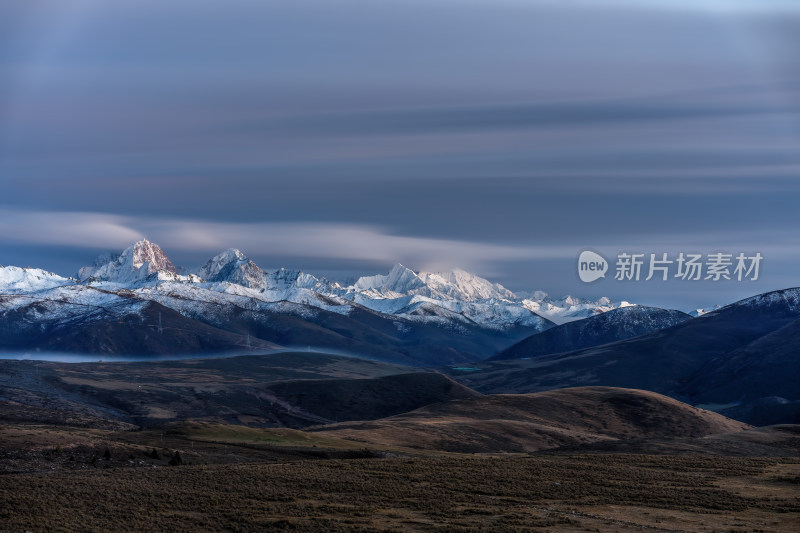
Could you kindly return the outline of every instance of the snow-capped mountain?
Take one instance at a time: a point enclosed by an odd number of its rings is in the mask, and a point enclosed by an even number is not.
[[[459,269],[449,272],[421,272],[417,273],[401,264],[396,264],[387,275],[376,275],[359,278],[353,286],[349,287],[350,292],[377,298],[397,298],[403,296],[421,296],[437,300],[473,301],[495,299],[516,299],[515,295],[504,287]]]
[[[531,296],[522,300],[522,304],[525,308],[544,316],[556,323],[560,324],[605,313],[609,311],[634,305],[625,301],[616,304],[606,297],[602,297],[597,300],[580,299],[569,295],[559,299],[555,299],[541,291],[536,291]]]
[[[296,270],[281,269],[267,273],[238,249],[229,249],[213,257],[192,275],[180,277],[176,268],[157,245],[144,240],[134,244],[119,255],[107,254],[96,260],[94,265],[80,270],[78,278],[92,283],[107,282],[111,290],[117,284],[133,290],[148,288],[147,292],[151,297],[167,289],[161,285],[171,282],[189,283],[214,292],[241,293],[243,287],[247,297],[255,297],[260,301],[273,302],[286,301],[329,310],[330,301],[345,300],[376,312],[439,324],[449,322],[452,327],[464,322],[499,331],[522,327],[541,331],[556,323],[562,323],[594,315],[631,304],[624,302],[616,304],[604,297],[596,301],[579,299],[571,296],[555,299],[540,291],[519,296],[501,285],[459,269],[448,272],[416,272],[401,264],[396,264],[388,273],[361,277],[351,285],[345,286]],[[339,313],[345,308],[336,303],[333,308]],[[210,299],[208,293],[204,292],[197,299]]]
[[[520,297],[501,285],[459,269],[448,272],[417,272],[398,263],[386,274],[361,277],[348,287],[296,270],[281,269],[267,273],[238,249],[229,249],[213,257],[194,273],[183,277],[159,246],[144,239],[134,244],[118,255],[106,254],[97,259],[93,266],[81,268],[78,276],[80,280],[110,289],[119,286],[133,290],[149,287],[148,294],[158,294],[160,285],[172,282],[190,283],[215,292],[237,292],[236,287],[258,290],[258,300],[273,302],[286,301],[325,308],[332,299],[343,299],[380,313],[409,317],[415,320],[443,321],[444,316],[450,317],[454,324],[464,319],[479,326],[502,331],[518,327],[530,327],[542,331],[554,323],[564,323],[629,305],[626,301],[616,305],[605,297],[595,301],[578,299],[568,296],[560,300],[551,298],[541,291]]]
[[[418,275],[428,287],[447,298],[465,301],[494,300],[503,300],[516,299],[515,295],[509,290],[499,284],[492,283],[485,279],[460,269],[456,269],[449,272],[438,272],[430,273],[422,272]]]
[[[266,288],[265,276],[263,270],[259,267],[240,250],[231,248],[212,258],[196,272],[199,277],[210,282],[229,282],[251,288]]]
[[[358,304],[378,312],[400,316],[450,316],[454,314],[487,328],[502,330],[519,326],[533,327],[540,331],[552,326],[552,321],[524,307],[517,302],[506,300],[465,301],[452,299],[439,299],[417,295],[401,295],[396,293],[395,297],[387,298],[377,297],[373,291],[354,292],[349,289],[343,296]],[[425,310],[417,312],[418,308]]]
[[[398,263],[387,274],[362,277],[347,287],[298,270],[280,269],[267,273],[238,249],[228,249],[212,258],[194,273],[183,275],[158,245],[142,239],[118,254],[104,254],[79,272],[76,280],[36,269],[0,268],[0,295],[6,295],[0,313],[0,330],[7,332],[5,347],[32,347],[37,338],[45,339],[48,350],[59,341],[86,349],[86,339],[95,339],[99,344],[89,349],[105,354],[125,349],[126,326],[142,330],[132,345],[140,353],[155,353],[176,347],[152,335],[154,313],[168,315],[183,336],[202,331],[206,341],[187,344],[197,350],[217,348],[229,342],[232,348],[241,349],[245,337],[250,346],[309,345],[359,350],[400,361],[436,363],[482,359],[520,339],[553,326],[552,316],[560,323],[618,307],[606,298],[595,302],[568,297],[557,301],[540,292],[521,297],[502,286],[459,269],[449,272],[417,272]],[[28,335],[35,327],[51,334]],[[65,324],[73,324],[74,333],[66,335]]]
[[[159,279],[171,280],[179,278],[179,273],[173,264],[159,246],[144,239],[133,244],[116,257],[111,256],[109,262],[93,267],[85,267],[79,270],[79,276],[81,280],[94,280],[125,284],[134,283],[143,280],[153,274],[158,274]]]
[[[428,296],[430,291],[426,284],[415,272],[401,264],[397,263],[390,271],[387,275],[377,275],[361,277],[356,282],[350,289],[355,293],[364,293],[372,295],[376,297],[386,297],[393,298],[404,295],[420,294]]]
[[[265,274],[266,283],[269,290],[279,291],[293,289],[307,289],[312,290],[321,294],[340,294],[342,291],[342,287],[323,278],[319,278],[301,271],[281,268],[274,272]]]
[[[281,268],[274,272],[266,273],[240,250],[231,248],[215,256],[196,272],[197,276],[207,282],[225,282],[249,288],[275,292],[290,291],[297,289],[307,289],[315,291],[321,294],[328,294],[337,291],[341,292],[341,287],[328,281],[300,271]],[[279,299],[285,299],[284,295],[276,294]]]
[[[376,275],[359,278],[354,284],[336,293],[373,310],[393,314],[404,314],[415,305],[426,304],[428,308],[432,305],[466,316],[485,326],[504,328],[520,324],[533,325],[543,318],[556,323],[562,323],[595,315],[620,307],[631,305],[627,301],[616,304],[606,297],[593,301],[566,296],[562,299],[554,299],[541,291],[518,296],[501,285],[459,269],[449,272],[416,272],[400,264],[396,264],[387,275]]]

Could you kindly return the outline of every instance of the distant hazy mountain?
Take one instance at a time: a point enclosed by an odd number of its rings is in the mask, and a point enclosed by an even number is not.
[[[598,315],[619,308],[635,305],[625,301],[617,303],[612,302],[609,298],[603,297],[597,300],[581,299],[569,295],[562,298],[553,298],[541,291],[536,291],[522,300],[522,304],[526,308],[550,319],[558,324],[593,316]]]
[[[412,270],[400,264],[396,264],[387,275],[378,275],[359,278],[351,289],[355,291],[370,291],[373,295],[391,298],[402,296],[416,295],[441,300],[451,299],[465,301],[471,301],[493,299],[516,299],[515,295],[504,287],[459,269],[449,272],[437,272],[433,273],[425,272],[416,273]]]
[[[734,409],[743,414],[742,420],[758,425],[764,420],[765,409],[749,409],[755,404],[792,405],[800,399],[798,372],[800,356],[796,341],[800,316],[800,289],[794,288],[763,294],[737,302],[699,317],[683,321],[673,326],[626,340],[574,351],[540,356],[533,360],[507,360],[482,363],[478,369],[467,372],[449,371],[465,384],[482,392],[530,392],[568,386],[599,385],[641,388],[665,394],[697,404],[713,406],[717,409]],[[767,402],[764,397],[778,397]]]
[[[595,301],[578,299],[568,296],[562,299],[553,299],[541,291],[527,295],[517,295],[502,286],[461,270],[431,273],[425,272],[418,273],[398,263],[387,274],[359,278],[353,285],[346,287],[332,287],[329,291],[378,312],[407,316],[443,316],[452,313],[459,314],[485,327],[501,330],[523,326],[542,330],[552,323],[561,323],[601,313],[621,306],[630,305],[626,302],[615,304],[605,297]]]
[[[548,354],[564,352],[606,344],[642,335],[673,326],[691,318],[688,314],[679,311],[641,306],[628,306],[583,319],[563,324],[533,335],[496,354],[491,360],[511,359],[526,357],[535,357]]]

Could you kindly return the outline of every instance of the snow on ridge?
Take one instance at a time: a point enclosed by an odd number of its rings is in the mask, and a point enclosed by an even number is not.
[[[111,291],[130,290],[140,297],[165,302],[183,301],[179,307],[187,310],[192,306],[226,304],[250,307],[270,303],[286,302],[346,314],[359,306],[384,314],[408,317],[412,320],[447,321],[501,330],[507,330],[519,326],[546,329],[552,322],[561,323],[594,315],[628,305],[627,301],[616,304],[604,297],[594,301],[567,296],[561,299],[554,299],[540,291],[519,296],[501,285],[460,269],[444,272],[417,272],[398,263],[391,268],[388,273],[362,277],[347,287],[297,270],[282,269],[266,273],[240,250],[231,248],[214,256],[193,274],[181,275],[159,246],[142,239],[119,254],[107,254],[96,260],[93,266],[81,269],[79,278],[85,283]]]
[[[208,306],[234,306],[249,310],[269,310],[279,303],[288,303],[325,310],[339,314],[348,315],[352,309],[351,303],[343,299],[319,294],[311,290],[298,288],[278,291],[250,288],[230,282],[192,283],[170,282],[134,289],[132,293],[141,298],[155,301],[182,313],[188,313],[192,316],[200,316]]]
[[[732,303],[727,305],[715,305],[711,307],[692,310],[689,314],[694,317],[699,317],[711,315],[721,310],[733,307],[746,306],[750,307],[781,306],[785,306],[789,312],[800,314],[800,287],[792,287],[794,288],[781,289],[755,295]]]
[[[772,291],[746,298],[728,305],[719,309],[734,306],[740,306],[744,305],[753,307],[775,305],[785,305],[790,312],[796,312],[800,313],[800,287],[791,288]]]
[[[394,298],[406,295],[418,295],[440,300],[458,300],[473,301],[493,299],[516,299],[515,295],[505,287],[460,269],[456,269],[449,272],[416,272],[398,263],[390,271],[387,275],[377,275],[361,277],[351,286],[347,288],[347,292],[373,294],[377,297]]]
[[[425,282],[412,270],[399,263],[394,265],[387,275],[380,275],[366,276],[359,278],[352,287],[355,291],[367,290],[386,291],[397,293],[406,293],[426,287]]]
[[[494,283],[460,269],[456,269],[449,272],[438,272],[432,273],[420,272],[419,277],[427,285],[440,294],[457,299],[474,300],[503,299],[516,299],[514,293],[499,284]]]
[[[206,264],[197,271],[198,276],[209,282],[227,282],[237,284],[249,288],[274,291],[287,290],[295,288],[311,289],[321,293],[325,293],[340,287],[323,278],[319,278],[301,271],[281,268],[273,272],[266,272],[238,249],[231,248],[210,259]]]
[[[624,301],[616,305],[607,298],[603,297],[596,301],[586,300],[567,296],[559,300],[555,300],[546,295],[539,300],[527,299],[522,300],[522,306],[556,323],[560,324],[593,316],[619,308],[634,305]]]
[[[70,278],[65,278],[51,272],[36,268],[25,268],[13,266],[0,266],[0,294],[8,294],[31,293],[54,288],[56,287],[75,284],[77,280]]]
[[[78,321],[97,316],[112,317],[120,317],[133,314],[141,314],[147,302],[129,298],[121,294],[83,285],[74,284],[38,291],[35,295],[21,294],[12,295],[0,300],[0,312],[4,313],[14,310],[23,313],[24,319],[30,326],[45,328],[45,324],[56,324],[63,326],[74,321]]]

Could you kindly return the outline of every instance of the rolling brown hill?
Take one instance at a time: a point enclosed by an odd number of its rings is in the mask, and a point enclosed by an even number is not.
[[[642,390],[602,387],[581,387],[518,395],[492,395],[451,401],[430,405],[407,413],[373,421],[344,423],[307,429],[327,436],[352,440],[374,445],[395,446],[456,452],[530,452],[567,446],[578,446],[602,441],[699,437],[715,434],[742,431],[750,426],[712,412],[693,407],[662,395]]]

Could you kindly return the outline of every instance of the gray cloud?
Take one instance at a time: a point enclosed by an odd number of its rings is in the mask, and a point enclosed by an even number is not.
[[[793,285],[792,232],[800,223],[795,199],[800,192],[800,73],[796,61],[800,23],[796,9],[772,2],[718,2],[549,1],[259,2],[157,1],[13,0],[0,3],[0,221],[3,261],[73,270],[99,248],[119,248],[143,235],[175,251],[178,261],[194,265],[219,248],[239,245],[268,265],[324,270],[382,269],[394,261],[474,267],[514,288],[591,293],[596,288],[574,285],[572,249],[588,246],[712,246],[759,243],[772,247],[771,280]],[[624,287],[611,296],[648,301],[696,292],[719,304],[741,287],[663,288],[652,284]]]
[[[34,212],[0,209],[0,240],[5,258],[22,250],[29,259],[39,250],[59,250],[69,256],[70,273],[102,250],[119,251],[138,238],[146,237],[160,244],[176,263],[197,267],[209,257],[230,246],[239,247],[265,268],[288,266],[339,279],[386,271],[395,262],[402,262],[412,268],[434,270],[462,267],[504,284],[513,290],[543,289],[555,295],[572,294],[630,300],[645,304],[671,306],[687,310],[695,306],[724,303],[756,293],[796,285],[795,265],[800,261],[794,230],[754,229],[746,230],[693,227],[682,231],[666,231],[656,237],[635,225],[632,232],[622,234],[573,231],[568,237],[554,241],[499,243],[478,239],[468,240],[401,234],[374,225],[338,223],[296,222],[231,223],[192,219],[134,217],[109,214],[53,211]],[[720,251],[734,254],[759,252],[765,257],[759,282],[683,282],[679,281],[619,282],[611,277],[592,286],[580,283],[575,272],[575,262],[580,251],[585,249],[597,250],[613,263],[619,252],[668,253],[673,257],[682,252],[710,253]]]
[[[451,132],[465,133],[476,132],[490,132],[499,130],[573,128],[606,128],[611,126],[649,122],[661,123],[665,121],[716,119],[754,115],[774,115],[785,117],[787,112],[800,114],[800,110],[788,110],[782,106],[720,105],[686,105],[669,101],[653,102],[629,101],[582,101],[565,103],[557,102],[532,105],[477,106],[456,108],[406,109],[334,114],[271,120],[243,127],[241,131],[247,134],[267,134],[271,136],[297,135],[307,137],[335,135],[433,135]]]
[[[486,268],[486,264],[497,261],[548,259],[572,256],[573,247],[552,245],[523,247],[472,241],[392,234],[382,228],[363,224],[296,222],[229,223],[169,218],[131,217],[102,213],[10,210],[0,208],[0,242],[15,244],[92,247],[102,250],[126,247],[131,242],[146,237],[171,250],[179,252],[205,252],[211,255],[229,247],[238,247],[258,257],[324,258],[388,264],[397,261],[434,268],[452,268],[460,265]]]

